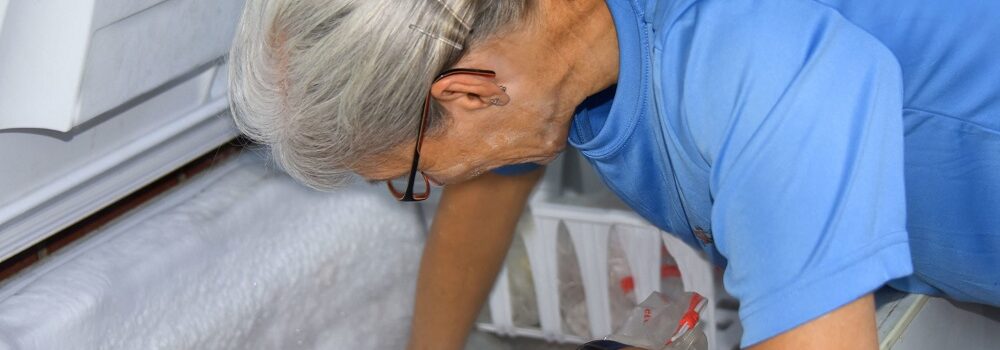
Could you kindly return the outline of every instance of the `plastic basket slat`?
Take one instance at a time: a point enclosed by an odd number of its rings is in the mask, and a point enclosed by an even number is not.
[[[491,320],[498,334],[509,336],[514,335],[514,328],[512,310],[512,301],[509,283],[508,270],[504,265],[500,273],[489,298],[489,305]]]
[[[608,261],[608,241],[611,225],[607,224],[575,221],[577,222],[564,222],[568,230],[577,254],[583,284],[590,330],[592,337],[603,337],[612,333],[609,300]]]
[[[562,323],[560,309],[558,285],[557,244],[558,231],[560,220],[542,217],[535,217],[535,231],[524,233],[523,237],[532,272],[532,277],[536,294],[539,316],[544,338],[549,341],[563,341]]]
[[[642,302],[645,297],[656,291],[660,291],[660,281],[661,239],[656,228],[628,225],[616,225],[615,230],[618,234],[618,238],[622,245],[632,275],[635,282],[635,290],[636,303]]]

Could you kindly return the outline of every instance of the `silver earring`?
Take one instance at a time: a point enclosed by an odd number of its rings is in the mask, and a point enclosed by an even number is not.
[[[503,92],[507,92],[507,87],[503,85],[498,86],[500,87],[500,88]]]
[[[501,105],[500,104],[500,100],[498,97],[494,97],[489,100],[489,101],[492,105],[497,106]]]

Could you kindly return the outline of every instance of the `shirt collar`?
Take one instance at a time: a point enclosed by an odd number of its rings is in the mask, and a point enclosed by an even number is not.
[[[621,148],[632,132],[641,115],[645,113],[648,101],[650,72],[648,38],[641,8],[634,0],[608,0],[607,4],[613,18],[618,39],[619,49],[619,75],[613,98],[609,101],[599,99],[604,93],[593,96],[583,103],[578,109],[571,128],[569,142],[589,158],[599,158],[611,156]],[[610,111],[606,108],[592,108],[611,102]],[[592,125],[599,125],[599,130],[592,129]],[[592,123],[593,119],[600,118],[599,122]]]

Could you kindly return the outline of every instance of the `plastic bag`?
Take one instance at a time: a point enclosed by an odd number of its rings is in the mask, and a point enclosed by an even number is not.
[[[708,340],[704,330],[704,322],[698,322],[693,330],[677,335],[677,339],[672,340],[663,350],[704,350],[708,349]]]
[[[590,335],[589,320],[587,316],[586,302],[580,269],[577,262],[578,258],[587,259],[587,256],[578,257],[569,241],[564,241],[558,246],[559,274],[559,289],[562,300],[560,305],[565,329],[572,334],[584,337],[600,336],[602,335]],[[638,305],[639,297],[635,295],[634,281],[624,249],[616,234],[609,236],[608,249],[609,299],[612,329],[620,328],[629,312]],[[667,302],[680,304],[688,299],[690,294],[684,292],[680,271],[675,261],[664,248],[661,258],[661,295]]]
[[[559,289],[562,300],[560,306],[565,327],[570,333],[584,337],[602,336],[590,334],[588,313],[580,268],[577,259],[580,258],[587,259],[587,256],[577,256],[570,241],[564,241],[558,246],[559,274]],[[624,321],[624,315],[637,305],[632,278],[625,251],[616,234],[608,238],[608,271],[610,284],[608,293],[612,328],[618,328]]]
[[[691,304],[686,307],[680,303],[671,301],[663,294],[654,292],[645,300],[632,310],[622,327],[605,339],[653,350],[707,350],[707,342],[698,313],[705,302],[701,297],[696,295],[692,297]]]
[[[658,292],[654,292],[630,312],[623,325],[614,333],[605,339],[653,350],[661,349],[669,340],[684,310],[678,302],[672,302],[662,294]]]
[[[704,350],[708,349],[708,341],[704,331],[704,323],[700,318],[700,312],[708,301],[696,293],[691,298],[689,306],[679,321],[677,328],[674,333],[668,341],[664,350]]]

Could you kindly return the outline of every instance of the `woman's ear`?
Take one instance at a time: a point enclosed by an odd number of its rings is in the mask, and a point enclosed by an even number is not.
[[[431,88],[431,96],[448,109],[458,108],[470,111],[487,108],[493,105],[503,106],[510,102],[510,97],[506,92],[506,88],[500,85],[493,79],[470,74],[455,74],[443,78],[434,83]]]

